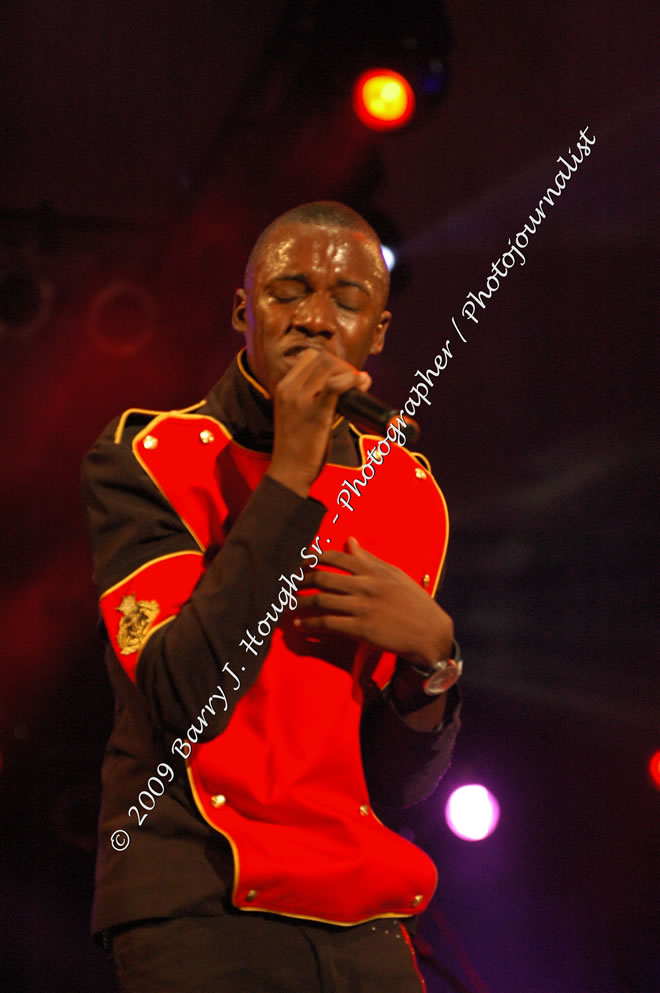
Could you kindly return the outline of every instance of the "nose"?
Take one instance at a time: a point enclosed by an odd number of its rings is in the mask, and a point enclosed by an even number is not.
[[[335,309],[332,303],[324,293],[311,293],[302,299],[294,314],[292,324],[295,329],[309,336],[322,336],[328,339],[332,339],[336,332],[336,320]]]

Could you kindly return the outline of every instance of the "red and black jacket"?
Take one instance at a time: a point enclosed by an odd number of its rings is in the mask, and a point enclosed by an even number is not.
[[[436,883],[436,869],[423,852],[383,826],[371,805],[404,805],[429,794],[448,762],[459,719],[451,706],[446,726],[438,733],[412,732],[391,709],[386,690],[396,659],[342,637],[311,637],[295,629],[287,610],[277,624],[258,625],[275,607],[283,576],[300,574],[302,550],[340,548],[350,533],[368,550],[402,568],[433,595],[442,570],[448,535],[445,501],[427,467],[395,445],[353,503],[354,511],[339,509],[335,500],[344,479],[355,479],[377,437],[359,436],[342,420],[334,429],[328,461],[305,501],[264,474],[270,461],[272,418],[269,398],[250,374],[242,352],[204,403],[180,412],[129,411],[109,427],[87,458],[83,477],[101,608],[112,651],[108,663],[118,702],[117,720],[105,760],[95,927],[99,929],[144,917],[221,912],[231,897],[232,906],[342,924],[419,912],[428,904]],[[177,776],[140,827],[127,811],[162,760],[175,767]],[[131,833],[131,848],[114,854],[108,838],[119,825]],[[172,757],[172,741],[192,742],[185,776]],[[240,645],[248,629],[260,638],[254,654]],[[155,862],[161,866],[165,882],[155,879]]]

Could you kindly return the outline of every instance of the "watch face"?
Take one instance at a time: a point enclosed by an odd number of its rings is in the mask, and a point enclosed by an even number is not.
[[[458,664],[453,660],[446,660],[441,662],[424,683],[424,692],[429,695],[438,695],[448,690],[458,680],[461,670]]]

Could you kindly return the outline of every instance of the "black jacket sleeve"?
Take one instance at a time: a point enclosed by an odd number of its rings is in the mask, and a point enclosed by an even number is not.
[[[239,646],[247,628],[254,631],[283,584],[279,577],[301,570],[301,551],[313,541],[326,508],[313,498],[304,499],[266,475],[254,490],[219,550],[214,554],[197,586],[182,604],[179,613],[147,639],[138,662],[136,680],[157,726],[172,734],[181,735],[220,685],[229,705],[221,710],[201,741],[218,735],[226,725],[237,702],[255,681],[271,642],[267,636],[255,655]],[[83,494],[93,554],[95,577],[99,595],[147,564],[179,552],[201,552],[184,524],[135,459],[129,442],[144,422],[127,427],[118,443],[114,439],[115,424],[111,424],[88,455],[83,466]]]
[[[386,689],[365,708],[361,724],[361,734],[363,766],[371,800],[376,806],[398,808],[406,807],[424,800],[432,793],[449,766],[456,736],[460,727],[460,695],[456,686],[449,690],[444,720],[439,729],[426,732],[417,731],[409,727],[397,713]]]

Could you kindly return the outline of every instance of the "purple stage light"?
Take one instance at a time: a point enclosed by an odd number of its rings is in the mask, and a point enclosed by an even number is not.
[[[450,796],[445,807],[445,819],[452,832],[462,839],[470,841],[480,841],[492,834],[499,820],[500,810],[498,801],[483,785],[469,784],[456,789]]]

